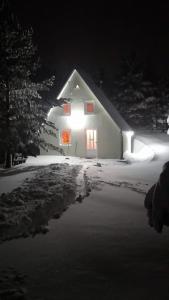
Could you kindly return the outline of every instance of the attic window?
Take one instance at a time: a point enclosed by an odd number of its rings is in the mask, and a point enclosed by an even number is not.
[[[71,143],[71,130],[69,129],[65,129],[61,131],[60,137],[61,145],[70,145]]]
[[[94,103],[92,102],[86,102],[85,107],[85,113],[90,114],[94,112]]]
[[[71,104],[69,103],[64,103],[63,106],[64,114],[66,115],[70,115],[71,113]]]
[[[80,89],[79,85],[77,84],[75,88],[78,89]]]

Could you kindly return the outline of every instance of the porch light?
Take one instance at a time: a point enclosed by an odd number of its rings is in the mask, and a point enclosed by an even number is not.
[[[69,115],[67,118],[68,127],[71,129],[75,129],[75,130],[79,129],[83,129],[85,127],[86,123],[86,116],[85,116],[83,111],[77,110],[73,110],[70,117]]]
[[[134,132],[132,131],[127,131],[125,132],[128,138],[131,138],[134,134]]]

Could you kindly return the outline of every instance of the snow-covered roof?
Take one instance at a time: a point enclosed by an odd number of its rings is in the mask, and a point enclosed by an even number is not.
[[[68,82],[72,80],[74,76],[79,76],[82,81],[86,84],[91,91],[96,97],[100,102],[105,109],[117,125],[122,131],[132,131],[131,127],[130,127],[120,114],[112,103],[107,97],[104,93],[94,82],[90,76],[83,71],[80,71],[80,74],[75,68],[71,74],[68,80],[65,84],[62,90],[58,96],[59,99],[62,93]]]

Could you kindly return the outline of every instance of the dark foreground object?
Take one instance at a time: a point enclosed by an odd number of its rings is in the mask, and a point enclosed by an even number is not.
[[[163,167],[163,169],[159,177],[159,178],[158,182],[151,187],[147,194],[145,198],[144,205],[147,210],[148,221],[150,226],[154,227],[154,228],[157,232],[161,233],[164,225],[169,227],[169,162],[166,162]]]

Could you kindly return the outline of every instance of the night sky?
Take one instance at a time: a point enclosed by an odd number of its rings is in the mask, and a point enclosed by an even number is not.
[[[18,17],[21,24],[33,27],[35,35],[35,42],[38,46],[41,61],[46,71],[54,72],[59,77],[65,79],[67,75],[71,72],[73,68],[82,69],[94,76],[100,72],[100,70],[104,70],[105,78],[109,84],[119,70],[122,57],[135,53],[139,59],[143,58],[147,63],[150,75],[159,77],[164,75],[169,74],[169,1],[154,1],[153,5],[148,1],[141,1],[140,4],[136,1],[111,1],[112,6],[103,1],[99,4],[91,6],[91,2],[80,2],[76,3],[63,1],[49,1],[31,0],[27,1],[19,0],[11,0],[12,9]]]

